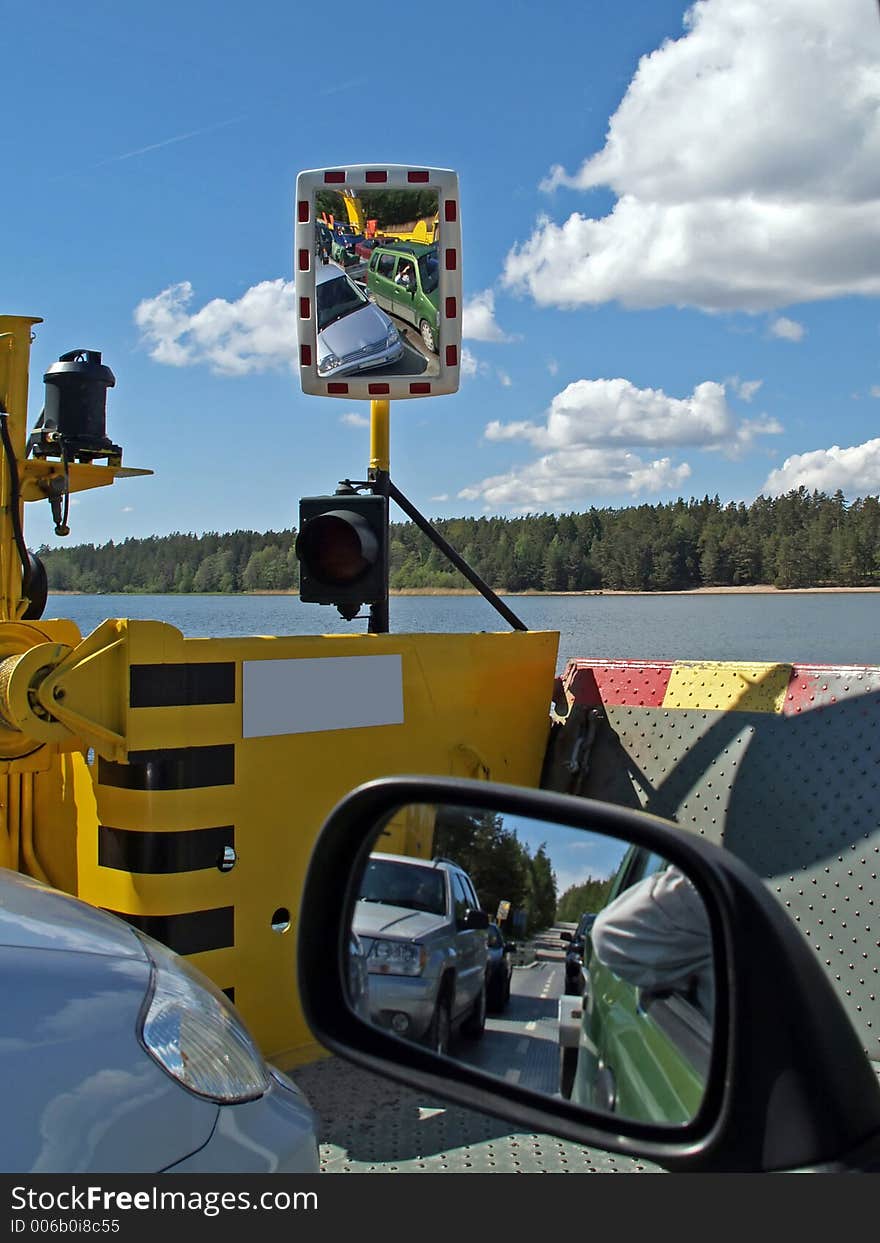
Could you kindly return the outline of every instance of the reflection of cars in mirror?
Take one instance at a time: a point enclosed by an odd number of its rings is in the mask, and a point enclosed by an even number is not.
[[[682,1124],[694,1118],[702,1102],[712,1045],[711,1011],[704,1000],[712,991],[704,982],[702,998],[697,993],[698,981],[712,974],[712,946],[702,900],[684,876],[675,868],[676,880],[689,887],[700,910],[703,927],[699,938],[688,935],[689,945],[684,949],[677,943],[670,957],[669,946],[652,937],[651,918],[635,907],[635,919],[621,908],[624,898],[643,892],[649,886],[667,885],[667,861],[647,850],[633,846],[624,857],[610,890],[607,905],[595,918],[591,930],[592,950],[586,970],[581,1035],[577,1048],[566,1047],[561,1025],[560,1090],[577,1103],[645,1121]],[[694,940],[700,940],[699,956],[693,954]],[[619,911],[616,926],[608,917]],[[610,952],[599,954],[606,942]],[[653,970],[644,960],[653,959]]]
[[[397,328],[388,316],[368,298],[336,264],[328,263],[316,271],[315,282],[317,321],[317,369],[321,378],[334,378],[398,362],[403,355],[404,346]]]
[[[588,934],[596,917],[593,912],[583,912],[574,932],[562,934],[562,939],[567,942],[564,969],[565,975],[564,990],[566,994],[581,995],[583,988],[583,977],[585,958],[588,953]]]
[[[365,953],[360,939],[355,932],[351,931],[349,937],[349,994],[352,1007],[359,1016],[368,1021],[370,1017],[369,1004],[369,977]]]
[[[512,968],[511,952],[515,944],[505,940],[497,924],[491,922],[488,929],[488,953],[486,975],[487,1004],[490,1011],[497,1014],[505,1009],[510,999]]]
[[[373,1022],[407,1038],[425,1041],[438,1052],[447,1052],[455,1028],[472,1037],[481,1037],[485,1025],[488,916],[481,909],[469,877],[461,868],[447,860],[422,860],[406,856],[373,854],[367,863],[352,924],[364,950],[369,978],[369,1001]]]
[[[337,221],[331,227],[331,258],[336,262],[346,267],[361,261],[356,252],[356,246],[364,241],[363,234],[359,233],[352,225]]]
[[[332,255],[333,239],[331,231],[326,224],[321,221],[316,221],[316,253],[322,264],[326,264],[330,259]]]
[[[194,966],[122,920],[20,874],[0,869],[0,960],[3,984],[4,1125],[0,1134],[0,1166],[4,1171],[75,1172],[319,1172],[315,1117],[299,1089],[281,1073],[270,1069],[230,1001]]]
[[[367,270],[366,285],[380,307],[417,328],[428,351],[437,353],[439,348],[439,263],[437,246],[412,243],[399,243],[375,247],[371,253]]]

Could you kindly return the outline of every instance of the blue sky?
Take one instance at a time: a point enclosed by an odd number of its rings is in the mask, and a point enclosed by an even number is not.
[[[330,491],[339,477],[360,475],[368,459],[367,405],[301,395],[293,369],[292,204],[298,170],[347,163],[409,163],[456,168],[461,176],[466,369],[459,394],[392,407],[392,473],[397,483],[431,516],[578,509],[715,494],[734,502],[804,484],[853,496],[880,492],[880,20],[873,0],[707,0],[693,7],[670,0],[587,0],[578,5],[450,1],[428,19],[373,21],[364,6],[213,3],[43,3],[4,13],[5,95],[16,104],[2,134],[6,247],[0,311],[43,316],[32,352],[31,424],[42,406],[42,372],[59,354],[76,347],[99,349],[118,380],[108,402],[108,434],[124,447],[124,465],[154,468],[156,475],[74,498],[69,543],[100,542],[185,530],[279,529],[296,524],[298,496]],[[28,543],[55,542],[47,504],[27,506]]]
[[[552,823],[546,823],[528,818],[504,816],[504,828],[515,833],[533,856],[543,844],[556,878],[558,897],[562,896],[569,888],[586,883],[589,879],[605,879],[615,875],[630,842],[585,829],[577,829]]]

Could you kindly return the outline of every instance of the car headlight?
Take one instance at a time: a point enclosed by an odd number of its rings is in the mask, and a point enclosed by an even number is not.
[[[224,1103],[246,1101],[261,1096],[269,1086],[268,1068],[259,1050],[224,994],[191,965],[150,938],[140,936],[153,965],[151,993],[143,1014],[139,1035],[147,1052],[169,1075],[194,1094]]]
[[[427,955],[425,947],[416,943],[410,943],[379,939],[374,941],[367,959],[368,972],[375,974],[389,974],[415,976],[420,975],[427,961]]]
[[[319,374],[324,374],[338,366],[340,362],[338,357],[331,353],[326,355],[319,360],[317,369]]]
[[[392,325],[388,332],[385,344],[386,348],[390,348],[397,344],[399,340],[399,334],[396,326]]]

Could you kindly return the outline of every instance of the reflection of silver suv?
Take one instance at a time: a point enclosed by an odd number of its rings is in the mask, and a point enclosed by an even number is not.
[[[368,861],[354,915],[354,929],[364,949],[370,981],[369,998],[372,1021],[410,1039],[423,1039],[439,1052],[447,1052],[453,1029],[460,1026],[464,1034],[479,1038],[485,1026],[488,913],[482,911],[468,874],[449,860],[425,860],[389,854],[373,854]]]

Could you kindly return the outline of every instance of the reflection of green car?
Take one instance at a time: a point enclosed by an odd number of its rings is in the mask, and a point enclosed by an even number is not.
[[[578,1047],[561,1049],[561,1092],[580,1105],[616,1112],[627,1119],[666,1124],[687,1123],[695,1117],[702,1100],[711,1049],[711,1023],[687,995],[680,992],[646,992],[620,978],[600,962],[588,942],[585,965],[588,969]],[[664,859],[634,846],[625,855],[609,893],[608,904],[640,880],[666,867]]]
[[[398,243],[375,247],[370,257],[366,280],[367,287],[377,304],[387,311],[417,328],[428,350],[436,354],[439,349],[439,262],[437,246],[414,243]]]

